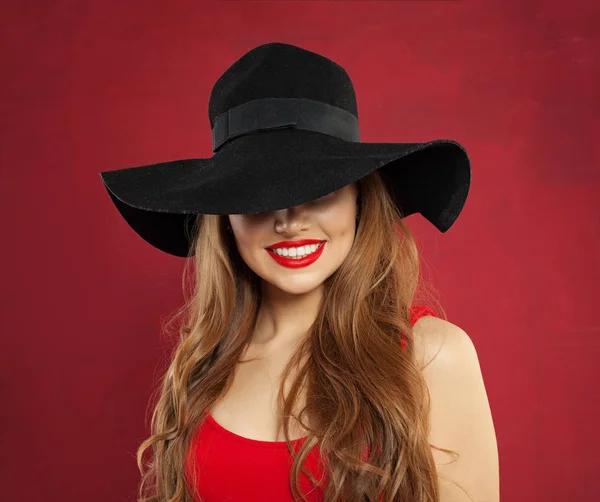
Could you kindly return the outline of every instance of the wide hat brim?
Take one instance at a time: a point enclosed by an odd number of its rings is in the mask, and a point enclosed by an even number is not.
[[[112,200],[122,216],[138,235],[154,247],[174,256],[190,257],[194,252],[190,237],[196,214],[242,214],[266,212],[296,206],[322,197],[379,169],[386,186],[404,217],[419,212],[440,231],[445,232],[452,226],[461,212],[468,196],[471,175],[469,158],[464,147],[455,141],[442,139],[421,143],[378,143],[350,142],[325,134],[291,128],[256,132],[231,141],[209,158],[187,159],[103,172],[101,178]]]

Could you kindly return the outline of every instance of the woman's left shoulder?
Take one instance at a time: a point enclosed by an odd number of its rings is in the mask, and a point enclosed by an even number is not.
[[[469,363],[478,363],[477,351],[469,335],[460,327],[444,319],[429,315],[418,318],[413,327],[413,335],[416,353],[423,368],[428,367],[437,360],[436,366]]]
[[[433,455],[439,472],[445,481],[440,486],[440,501],[459,501],[468,500],[457,486],[467,490],[473,500],[499,501],[499,478],[498,451],[494,424],[477,352],[469,335],[460,327],[448,321],[431,316],[426,316],[419,319],[413,328],[416,355],[423,358],[422,372],[428,387],[432,406],[431,415],[430,443],[439,447],[453,450],[460,455],[455,461],[444,453],[434,450]]]

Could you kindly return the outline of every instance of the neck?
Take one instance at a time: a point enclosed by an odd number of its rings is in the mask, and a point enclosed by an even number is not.
[[[262,300],[252,340],[253,344],[268,346],[279,346],[298,341],[304,337],[310,327],[316,319],[323,295],[323,285],[305,294],[291,294],[283,291],[272,285],[263,281],[261,294]]]

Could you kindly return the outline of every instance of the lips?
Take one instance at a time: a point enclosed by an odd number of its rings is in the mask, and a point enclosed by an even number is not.
[[[305,267],[315,262],[322,254],[326,244],[325,241],[318,241],[306,244],[315,244],[320,242],[324,242],[316,251],[302,258],[291,258],[278,255],[277,253],[270,249],[267,249],[268,254],[278,263],[283,266],[290,268],[296,268]],[[294,246],[278,246],[281,247],[296,247]],[[294,241],[298,243],[303,241]]]

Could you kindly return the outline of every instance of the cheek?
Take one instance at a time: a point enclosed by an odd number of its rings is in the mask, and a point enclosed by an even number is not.
[[[356,214],[352,209],[346,208],[341,208],[338,210],[333,211],[324,218],[322,223],[323,227],[330,236],[339,238],[347,235],[354,236],[354,232],[356,227]]]
[[[233,230],[234,237],[239,253],[246,261],[251,260],[253,252],[261,245],[261,238],[262,232],[260,226],[243,218],[237,218],[231,217],[231,226]]]

